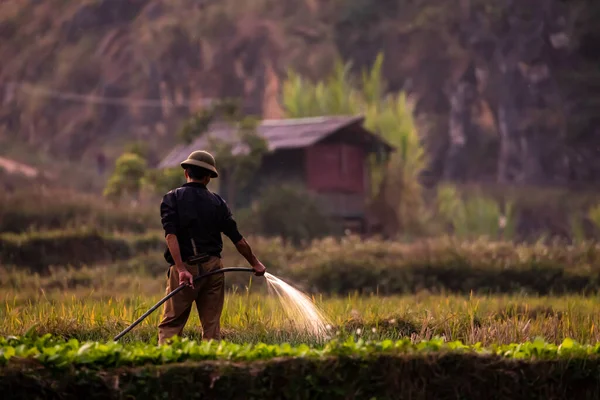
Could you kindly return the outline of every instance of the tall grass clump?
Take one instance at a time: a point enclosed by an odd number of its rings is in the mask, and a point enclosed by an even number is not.
[[[513,202],[506,202],[503,211],[499,204],[492,198],[481,195],[473,195],[464,199],[455,187],[444,183],[437,188],[437,213],[449,224],[452,234],[461,239],[471,239],[481,237],[486,237],[491,239],[508,240],[514,239],[516,231],[516,218],[513,211]]]
[[[588,213],[588,216],[590,220],[594,225],[597,230],[600,230],[600,204],[598,204],[590,209]]]

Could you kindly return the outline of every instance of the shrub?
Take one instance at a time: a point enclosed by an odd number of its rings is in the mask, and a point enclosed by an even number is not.
[[[319,205],[316,199],[303,189],[290,185],[271,187],[264,191],[258,200],[254,209],[255,215],[255,221],[258,225],[261,233],[269,237],[276,236],[297,245],[316,238],[321,238],[334,232],[334,228],[331,220],[321,212]]]
[[[450,185],[440,185],[437,191],[438,213],[449,225],[454,235],[463,239],[479,237],[486,237],[494,239],[514,239],[516,224],[512,202],[507,202],[503,213],[497,202],[492,198],[480,195],[470,195],[464,201],[456,188]]]
[[[596,229],[600,229],[600,204],[598,204],[590,209],[588,213],[589,218],[592,222],[594,225]]]
[[[115,170],[108,181],[104,191],[104,196],[111,200],[118,200],[124,195],[138,196],[142,184],[142,180],[145,175],[147,163],[145,159],[138,154],[126,152],[119,157],[116,161]]]
[[[161,196],[170,191],[186,183],[184,172],[182,168],[178,167],[168,168],[160,170],[151,170],[147,172],[142,181],[142,185],[150,189],[155,194]]]

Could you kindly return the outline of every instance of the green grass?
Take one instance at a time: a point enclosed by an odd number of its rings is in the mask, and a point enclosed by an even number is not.
[[[94,368],[107,368],[125,366],[137,366],[147,364],[165,364],[189,361],[224,360],[231,361],[249,361],[266,360],[278,357],[322,358],[336,356],[370,357],[383,354],[390,355],[436,352],[470,352],[519,359],[529,358],[552,359],[563,357],[594,357],[600,355],[600,344],[592,345],[582,345],[568,338],[558,345],[546,342],[540,338],[521,344],[495,345],[484,347],[479,343],[469,346],[457,341],[448,342],[440,338],[416,342],[407,339],[399,340],[369,341],[349,339],[345,341],[332,340],[321,347],[311,347],[305,344],[292,346],[288,343],[269,345],[263,343],[253,344],[239,344],[215,341],[201,342],[175,339],[168,345],[156,346],[140,343],[123,344],[119,343],[80,342],[74,339],[67,341],[55,340],[50,334],[39,338],[19,337],[0,339],[0,365],[7,364],[13,358],[30,358],[39,361],[42,365],[61,368],[84,366]]]

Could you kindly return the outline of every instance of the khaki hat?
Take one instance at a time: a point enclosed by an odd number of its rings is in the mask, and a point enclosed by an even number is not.
[[[212,172],[211,177],[216,178],[219,176],[216,167],[216,162],[213,156],[209,153],[205,151],[195,151],[190,154],[186,160],[181,163],[182,169],[189,165],[200,167],[208,170]]]

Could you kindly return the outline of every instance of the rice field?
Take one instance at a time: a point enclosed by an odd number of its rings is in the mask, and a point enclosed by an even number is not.
[[[551,343],[559,344],[567,337],[583,344],[594,344],[600,340],[600,315],[597,311],[600,301],[599,296],[463,295],[432,295],[426,292],[411,295],[395,296],[361,295],[355,294],[344,296],[313,296],[312,300],[325,314],[329,320],[331,338],[378,340],[409,338],[414,341],[427,340],[438,337],[448,341],[458,340],[466,344],[481,343],[485,345],[518,343],[540,338]],[[0,335],[22,335],[28,332],[47,333],[67,339],[109,341],[162,298],[165,294],[165,279],[138,273],[124,273],[120,275],[109,269],[96,268],[84,272],[95,277],[92,281],[83,281],[73,284],[73,274],[62,271],[45,277],[17,272],[3,271],[0,306]],[[264,278],[252,277],[246,286],[228,291],[221,321],[224,339],[236,343],[299,343],[318,344],[318,340],[303,332],[295,330],[277,297],[264,290]],[[120,340],[125,342],[136,341],[156,343],[157,327],[163,311],[159,308]],[[199,320],[194,309],[183,334],[193,340],[202,337]]]
[[[30,273],[25,269],[0,269],[0,391],[15,399],[141,398],[148,399],[179,398],[235,399],[304,398],[316,399],[351,398],[481,398],[483,393],[493,393],[492,399],[597,399],[600,395],[599,294],[536,295],[526,291],[491,295],[472,293],[455,294],[423,290],[403,295],[360,294],[355,292],[345,295],[315,295],[310,298],[328,318],[327,338],[321,339],[296,329],[277,296],[269,292],[264,278],[238,273],[225,275],[228,286],[222,318],[223,342],[201,342],[201,326],[194,308],[182,338],[167,346],[157,346],[157,328],[162,312],[160,308],[114,344],[110,341],[165,295],[166,275],[146,268],[144,259],[132,263],[90,267],[51,269],[49,274]]]

